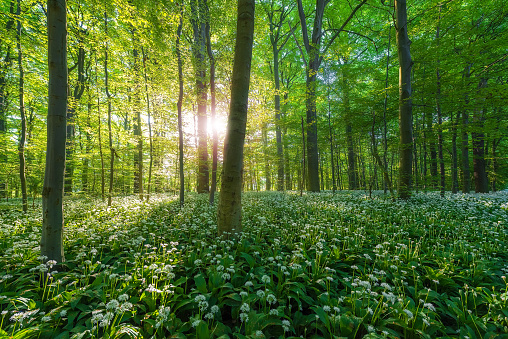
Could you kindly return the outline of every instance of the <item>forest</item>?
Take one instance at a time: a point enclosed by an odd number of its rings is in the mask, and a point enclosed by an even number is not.
[[[0,0],[0,338],[30,338],[508,338],[508,77],[508,6],[501,0],[96,0]]]

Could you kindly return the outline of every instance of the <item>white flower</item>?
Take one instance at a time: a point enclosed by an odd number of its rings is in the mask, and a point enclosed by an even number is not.
[[[265,292],[261,290],[258,290],[256,293],[259,298],[263,298],[265,296]]]
[[[60,313],[60,317],[62,317],[62,318],[67,316],[67,310],[62,310]]]
[[[249,320],[247,313],[242,313],[241,312],[240,317],[241,322],[248,322],[248,318]]]
[[[106,309],[111,310],[118,308],[120,304],[119,303],[116,299],[114,299],[112,300],[106,304]]]
[[[247,303],[243,303],[240,308],[240,311],[243,312],[248,313],[250,310],[250,308],[248,304]]]
[[[324,307],[323,305],[323,310],[326,312],[330,312],[331,310],[330,306],[325,305]]]
[[[129,300],[129,296],[127,294],[123,294],[118,297],[118,301],[123,302]]]
[[[270,282],[270,277],[266,275],[263,275],[261,279],[261,281],[265,284],[269,284]]]
[[[213,305],[211,308],[211,312],[214,313],[218,313],[219,311],[219,307],[217,305]]]
[[[252,281],[248,281],[243,285],[246,287],[252,287],[253,285]]]
[[[414,317],[413,313],[409,310],[407,309],[402,310],[405,312],[409,319],[412,319]]]
[[[276,297],[272,294],[268,294],[267,298],[266,299],[269,304],[275,304],[277,301]]]
[[[278,313],[278,310],[276,309],[272,309],[269,311],[269,315],[276,315],[277,317]]]

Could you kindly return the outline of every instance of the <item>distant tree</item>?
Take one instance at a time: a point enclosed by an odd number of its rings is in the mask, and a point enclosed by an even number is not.
[[[49,75],[48,90],[47,142],[46,155],[46,165],[42,198],[43,217],[41,243],[41,254],[49,260],[54,260],[58,263],[64,262],[63,234],[63,226],[64,222],[63,209],[66,131],[67,97],[68,76],[67,61],[67,29],[66,0],[48,0],[47,5],[48,62]]]
[[[227,235],[240,232],[242,227],[241,223],[242,211],[241,200],[244,144],[246,127],[251,64],[254,29],[254,20],[255,0],[239,0],[237,10],[237,28],[234,61],[231,88],[231,99],[226,138],[224,146],[224,158],[222,179],[218,207],[218,229],[219,235]]]

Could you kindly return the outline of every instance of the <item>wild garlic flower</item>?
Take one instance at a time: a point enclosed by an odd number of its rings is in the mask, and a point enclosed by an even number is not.
[[[267,284],[271,283],[270,282],[270,277],[266,275],[263,275],[261,279],[262,283]]]

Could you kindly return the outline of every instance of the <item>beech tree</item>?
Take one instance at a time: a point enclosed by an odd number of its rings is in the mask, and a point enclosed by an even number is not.
[[[68,81],[67,58],[67,27],[66,0],[48,0],[47,5],[48,64],[49,75],[48,94],[47,137],[46,166],[42,196],[42,209],[43,215],[41,244],[41,254],[48,260],[54,260],[58,263],[64,262],[63,233],[64,220],[63,211],[64,178],[65,166],[66,125],[67,105],[67,85]]]
[[[242,228],[241,220],[242,216],[242,207],[241,203],[242,185],[243,155],[247,116],[249,89],[254,33],[255,0],[239,0],[237,10],[237,29],[235,45],[235,53],[231,86],[231,99],[226,138],[224,146],[224,158],[221,188],[219,198],[217,215],[218,219],[218,229],[219,235],[229,235],[240,232]]]
[[[405,199],[410,197],[411,193],[412,163],[412,113],[411,90],[411,74],[412,62],[410,52],[410,41],[408,36],[406,0],[395,0],[396,24],[396,36],[399,64],[399,118],[400,140],[399,171],[399,188],[398,193],[399,197]]]

